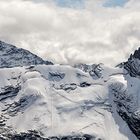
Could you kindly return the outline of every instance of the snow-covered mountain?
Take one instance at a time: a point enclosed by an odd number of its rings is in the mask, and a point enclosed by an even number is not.
[[[122,67],[107,67],[102,64],[92,64],[94,65],[79,64],[74,66],[64,65],[46,65],[47,63],[38,57],[29,52],[27,54],[29,61],[26,59],[26,52],[23,58],[21,56],[25,50],[14,47],[16,51],[16,55],[8,55],[8,51],[12,46],[5,43],[1,43],[5,45],[0,45],[1,60],[7,58],[7,64],[0,63],[0,85],[0,139],[5,140],[49,140],[47,139],[56,140],[123,140],[136,140],[140,139],[140,115],[139,111],[140,105],[140,82],[138,68],[140,63],[139,56],[140,50],[136,51],[133,56],[132,54],[126,63],[122,63]],[[20,55],[20,61],[16,58]],[[23,62],[25,63],[18,63]]]
[[[35,65],[42,64],[51,65],[54,63],[47,61],[45,61],[41,58],[34,54],[33,54],[30,52],[21,48],[18,48],[14,46],[1,41],[0,42],[0,68],[7,68],[19,66],[24,66]]]

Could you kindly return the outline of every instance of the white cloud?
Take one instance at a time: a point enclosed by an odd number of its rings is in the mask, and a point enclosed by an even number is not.
[[[86,4],[85,9],[80,9],[64,8],[56,6],[52,1],[46,0],[46,2],[38,3],[28,0],[5,0],[0,0],[0,39],[31,51],[46,59],[52,60],[57,63],[68,63],[72,64],[81,62],[86,63],[98,63],[102,62],[111,65],[115,65],[125,60],[132,51],[138,47],[140,39],[140,9],[139,11],[140,1],[138,0],[131,0],[123,7],[102,7],[104,0],[86,0]]]

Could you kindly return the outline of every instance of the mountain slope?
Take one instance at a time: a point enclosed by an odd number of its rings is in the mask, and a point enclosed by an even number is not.
[[[51,65],[54,64],[48,61],[45,61],[41,58],[35,55],[28,51],[21,48],[16,48],[15,46],[5,43],[1,41],[0,42],[0,68],[7,68],[11,67],[24,66],[34,65],[41,64]]]
[[[135,54],[131,54],[130,57],[127,62],[124,62],[123,65],[124,69],[126,69],[131,77],[136,77],[140,76],[140,48],[133,53]]]
[[[126,90],[122,91],[120,89],[116,89],[115,92],[113,90],[113,93],[117,94],[120,93],[121,95],[117,100],[117,110],[119,114],[123,119],[123,120],[127,122],[128,125],[132,131],[137,137],[139,140],[140,138],[140,102],[140,66],[140,48],[133,53],[135,54],[131,54],[131,55],[127,62],[123,63],[124,72],[127,73],[124,77],[127,82],[127,86]]]
[[[0,72],[2,81],[0,83],[1,91],[0,95],[1,101],[0,105],[2,114],[6,118],[4,122],[6,126],[12,127],[17,133],[23,132],[27,132],[27,130],[35,130],[41,132],[44,137],[59,136],[69,136],[73,135],[73,131],[77,135],[83,134],[87,134],[93,137],[108,140],[112,140],[115,135],[116,140],[128,140],[128,138],[123,134],[127,133],[128,137],[136,139],[134,135],[131,132],[127,125],[116,112],[112,107],[112,103],[109,97],[108,86],[118,80],[110,77],[114,75],[120,77],[117,73],[122,73],[122,70],[109,68],[103,66],[104,70],[102,74],[102,78],[95,80],[87,73],[69,66],[63,66],[55,65],[51,66],[39,65],[34,67],[13,68],[7,69],[1,69]],[[120,133],[119,127],[123,127],[125,125],[126,127]],[[113,117],[111,112],[115,115]],[[116,120],[119,118],[119,121]],[[9,91],[8,89],[12,89]]]
[[[26,61],[27,66],[15,67],[19,61],[15,61],[17,57],[22,55],[20,49],[9,63],[7,48],[8,47],[1,49],[1,53],[6,54],[1,56],[1,58],[7,56],[7,62],[12,68],[4,68],[4,64],[0,70],[0,135],[0,139],[5,140],[33,140],[31,139],[40,140],[49,140],[47,139],[56,140],[97,140],[136,140],[140,139],[139,134],[139,109],[140,105],[139,100],[139,87],[140,81],[138,76],[132,77],[131,73],[131,69],[122,68],[118,68],[107,67],[102,64],[97,65],[95,64],[91,65],[81,64],[75,65],[74,67],[66,65],[46,65],[46,63],[41,61],[34,63],[31,58],[29,63]],[[29,53],[29,57],[34,58]],[[30,62],[33,63],[31,67]]]

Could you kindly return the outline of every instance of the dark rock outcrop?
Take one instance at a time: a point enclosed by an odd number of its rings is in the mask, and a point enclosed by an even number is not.
[[[0,101],[6,100],[7,98],[11,98],[17,95],[21,88],[21,86],[14,87],[12,86],[8,86],[2,89],[4,91],[0,92]]]
[[[88,73],[89,73],[89,74],[93,79],[97,79],[101,78],[103,69],[101,65],[102,64],[94,64],[90,65],[84,64],[78,64],[73,67],[80,69],[85,72]]]
[[[123,66],[125,70],[127,70],[130,76],[132,77],[136,77],[140,76],[140,48],[133,53],[135,54],[131,54],[130,57],[127,62],[122,63],[122,67]]]
[[[57,82],[61,80],[65,77],[65,73],[59,73],[53,72],[49,72],[49,76],[48,77],[50,81],[57,81]]]
[[[135,109],[137,108],[136,107],[135,102],[132,95],[129,95],[125,89],[124,91],[123,84],[119,83],[117,83],[115,84],[110,85],[110,92],[114,95],[113,100],[116,105],[116,110],[123,120],[126,122],[130,129],[137,138],[140,139],[140,111]]]
[[[1,140],[96,140],[96,137],[88,134],[82,134],[78,135],[80,134],[75,135],[77,134],[72,135],[62,136],[57,136],[47,137],[47,138],[42,136],[40,133],[34,130],[30,130],[27,132],[22,132],[19,134],[16,133],[12,134],[10,133],[6,135],[3,137],[1,135],[1,138],[0,136]],[[99,138],[99,140],[103,140],[101,139]]]
[[[0,68],[8,68],[21,66],[25,66],[36,65],[41,64],[52,65],[53,63],[48,61],[44,61],[43,59],[32,53],[27,50],[20,48],[18,48],[12,45],[5,43],[1,41],[0,42]]]

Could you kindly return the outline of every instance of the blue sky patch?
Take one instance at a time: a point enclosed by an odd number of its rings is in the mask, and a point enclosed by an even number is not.
[[[76,8],[84,8],[85,2],[84,4],[85,0],[54,0],[57,4],[59,6],[63,7]]]
[[[122,6],[120,7],[124,6],[127,1],[128,3],[128,0],[109,0],[103,5],[106,7],[111,7]]]
[[[87,0],[54,0],[58,6],[62,7],[75,8],[79,8],[83,9],[85,6],[85,1]],[[108,7],[114,7],[118,6],[123,7],[124,6],[127,1],[128,3],[128,0],[106,0],[106,1],[103,5],[103,6]],[[38,3],[42,2],[46,2],[48,0],[33,0],[34,2],[38,2]]]

